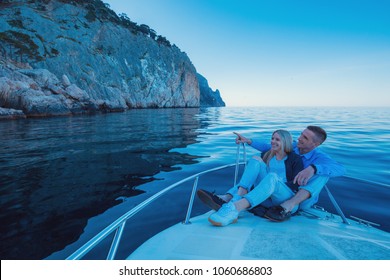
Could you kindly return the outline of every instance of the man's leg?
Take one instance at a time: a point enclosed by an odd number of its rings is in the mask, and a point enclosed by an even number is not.
[[[311,178],[311,179],[306,186],[300,186],[299,190],[292,198],[287,200],[280,204],[287,212],[292,210],[295,207],[299,205],[299,209],[305,209],[309,208],[317,202],[319,194],[327,182],[330,177],[322,176],[318,176],[318,175]]]
[[[329,177],[316,175],[316,176],[312,178],[306,186],[301,186],[300,189],[305,190],[310,193],[310,197],[300,203],[299,204],[299,209],[307,209],[312,207],[318,200],[319,195],[323,188],[325,186],[329,179]]]
[[[287,212],[291,212],[292,210],[293,209],[303,201],[309,198],[310,197],[310,193],[307,190],[303,189],[299,189],[299,191],[291,198],[287,200],[280,204],[285,210]]]

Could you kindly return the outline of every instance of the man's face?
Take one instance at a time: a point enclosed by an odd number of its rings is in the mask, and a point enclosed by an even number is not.
[[[315,141],[316,138],[314,132],[308,129],[305,129],[301,134],[298,139],[298,141],[297,146],[300,151],[301,154],[304,154],[309,152],[318,146],[319,146],[319,143]]]

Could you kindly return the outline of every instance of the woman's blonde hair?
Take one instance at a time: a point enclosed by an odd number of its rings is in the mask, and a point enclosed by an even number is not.
[[[288,154],[293,150],[292,140],[292,136],[291,135],[288,131],[280,129],[273,132],[272,136],[276,133],[278,133],[281,139],[281,147],[284,152]],[[265,153],[263,160],[268,166],[269,164],[269,162],[275,154],[275,153],[272,149]]]

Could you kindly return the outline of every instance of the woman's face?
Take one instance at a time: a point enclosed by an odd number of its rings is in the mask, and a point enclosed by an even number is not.
[[[271,142],[271,149],[275,152],[280,152],[282,149],[282,141],[280,135],[276,132],[272,135]]]

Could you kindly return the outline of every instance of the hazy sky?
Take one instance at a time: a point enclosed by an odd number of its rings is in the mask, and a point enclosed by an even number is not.
[[[295,1],[289,0],[102,0],[118,13],[126,13],[131,20],[140,24],[147,24],[159,34],[165,37],[187,54],[199,73],[207,78],[211,87],[220,90],[222,97],[229,106],[390,106],[390,1],[367,0],[322,0]]]

